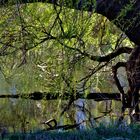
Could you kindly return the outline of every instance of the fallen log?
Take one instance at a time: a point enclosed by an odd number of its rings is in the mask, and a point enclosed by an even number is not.
[[[17,99],[20,98],[24,99],[39,100],[55,100],[57,99],[68,100],[73,96],[68,93],[64,93],[62,94],[58,93],[54,93],[40,92],[32,92],[34,93],[22,94],[14,94],[16,95],[8,94],[4,94],[0,95],[0,98],[13,98]],[[82,94],[78,94],[78,92],[75,97],[74,95],[74,98],[75,100],[79,98],[86,99],[92,99],[96,101],[112,100],[116,100],[118,101],[122,100],[120,98],[120,93],[90,93],[86,95]]]

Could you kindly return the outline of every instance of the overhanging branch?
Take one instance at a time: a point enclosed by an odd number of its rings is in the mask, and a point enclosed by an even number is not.
[[[90,59],[95,61],[95,60],[99,62],[108,62],[112,59],[120,55],[121,54],[126,53],[130,54],[132,50],[132,48],[126,47],[122,47],[117,49],[113,52],[108,54],[109,55],[101,56],[90,56]]]
[[[140,10],[140,1],[138,0],[133,1],[127,0],[85,0],[87,1],[81,0],[39,0],[20,0],[18,3],[22,4],[29,3],[43,2],[44,3],[55,4],[58,6],[63,6],[69,8],[83,11],[87,11],[91,12],[93,11],[102,15],[106,17],[111,21],[124,32],[128,36],[130,40],[134,42],[135,44],[140,45],[140,38],[139,40],[140,32],[140,22],[139,24],[140,18],[139,12]],[[1,0],[0,3],[0,7],[17,4],[17,1],[15,0]],[[126,14],[123,14],[124,13]]]
[[[114,58],[124,53],[126,53],[130,54],[132,50],[132,48],[127,47],[123,47],[119,48],[112,52],[107,55],[103,56],[95,56],[88,53],[84,51],[84,52],[77,48],[73,48],[69,46],[64,44],[65,43],[59,42],[60,44],[69,49],[75,51],[79,52],[80,54],[87,57],[91,60],[99,62],[108,62],[112,60]]]

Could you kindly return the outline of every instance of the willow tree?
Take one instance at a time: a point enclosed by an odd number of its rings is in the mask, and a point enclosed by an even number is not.
[[[114,76],[115,81],[118,88],[122,97],[122,114],[126,108],[132,108],[136,113],[138,118],[139,108],[138,104],[139,78],[139,51],[140,51],[139,47],[140,43],[139,36],[140,27],[139,22],[139,12],[140,2],[137,0],[77,0],[65,1],[53,0],[55,1],[49,0],[38,1],[32,0],[27,0],[13,1],[4,0],[0,2],[1,10],[2,10],[8,7],[12,7],[17,6],[18,15],[18,21],[20,21],[20,28],[16,28],[17,33],[19,33],[19,40],[18,42],[14,34],[8,34],[8,39],[1,42],[3,45],[1,48],[1,56],[7,55],[9,53],[19,50],[22,55],[22,62],[18,65],[19,67],[26,63],[27,52],[33,48],[49,40],[54,40],[62,46],[66,48],[75,52],[76,60],[80,59],[78,58],[76,53],[80,54],[80,58],[84,57],[97,63],[102,64],[92,71],[93,72],[81,80],[88,78],[87,79],[91,76],[97,71],[105,66],[118,56],[123,53],[131,53],[129,59],[125,62],[119,62],[112,68]],[[68,11],[75,11],[80,14],[74,19],[79,20],[79,16],[84,16],[86,12],[88,18],[82,19],[81,22],[82,24],[83,20],[86,24],[85,20],[92,19],[92,13],[98,13],[106,17],[114,24],[124,32],[133,43],[135,43],[135,49],[132,50],[131,48],[121,47],[118,45],[120,40],[116,41],[116,46],[114,52],[107,55],[101,56],[96,56],[88,52],[86,47],[85,46],[85,42],[83,34],[84,28],[80,28],[79,32],[76,30],[79,24],[71,24],[74,26],[71,28],[67,28],[63,19],[67,19],[61,15],[67,13],[67,16],[70,16],[71,13],[68,14]],[[31,21],[28,19],[28,15],[21,16],[23,11],[18,7],[30,6],[31,3],[38,3],[41,2],[48,6],[47,3],[52,4],[54,10],[56,14],[54,22],[50,26],[46,23],[45,27],[43,22],[48,22],[40,19],[38,21],[41,25],[37,27],[38,24],[35,24],[36,28],[28,22],[35,22],[35,20]],[[129,84],[129,91],[125,92],[120,83],[117,76],[117,69],[120,67],[125,67],[127,73],[127,77]],[[69,92],[75,93],[74,88],[71,88],[70,81],[73,81],[73,78],[71,78],[71,69],[68,78],[62,74],[62,79],[69,89],[68,93]],[[74,39],[79,43],[72,48],[74,42],[67,42],[66,39],[70,40]],[[7,31],[0,37],[5,37],[7,32]],[[37,32],[38,30],[42,31],[39,35]],[[102,38],[101,36],[100,45],[102,44]],[[32,44],[32,46],[28,47],[28,44]],[[39,18],[42,15],[37,15]],[[55,26],[57,22],[58,26]],[[90,22],[92,25],[92,20]],[[17,45],[19,47],[14,47]],[[36,15],[32,15],[35,17]],[[50,29],[48,32],[48,28]]]

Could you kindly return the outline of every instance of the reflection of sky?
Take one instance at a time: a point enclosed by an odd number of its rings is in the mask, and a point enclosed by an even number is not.
[[[16,88],[15,84],[12,84],[9,90],[10,94],[15,95],[16,93]],[[16,99],[10,99],[14,105],[16,103]]]
[[[0,73],[0,94],[11,94],[15,95],[17,91],[15,83],[11,82],[13,83],[8,83],[5,79],[2,73]]]
[[[9,90],[11,94],[15,95],[16,93],[16,87],[14,83],[10,88],[10,90]]]
[[[6,83],[5,79],[1,73],[0,74],[0,94],[9,94],[9,86],[7,82]]]

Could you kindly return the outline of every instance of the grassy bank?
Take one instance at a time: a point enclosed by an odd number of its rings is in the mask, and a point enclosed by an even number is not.
[[[136,125],[128,125],[130,126],[122,125],[118,126],[110,125],[107,126],[103,125],[99,125],[99,126],[95,128],[82,131],[76,131],[78,130],[72,131],[61,132],[51,131],[47,132],[43,131],[39,131],[32,133],[28,133],[24,134],[20,133],[14,134],[7,134],[3,140],[105,140],[111,138],[127,138],[131,140],[139,140],[140,138],[140,125],[136,124],[138,125],[134,124]]]

